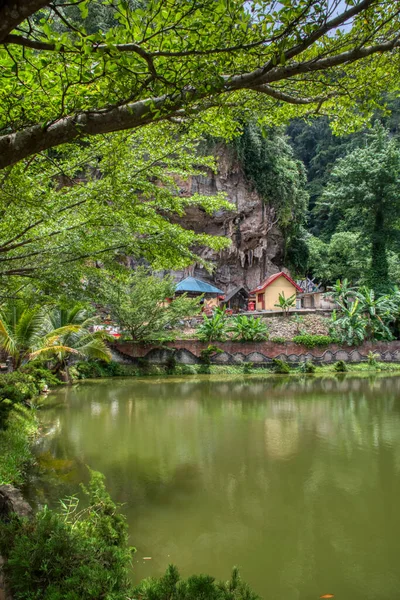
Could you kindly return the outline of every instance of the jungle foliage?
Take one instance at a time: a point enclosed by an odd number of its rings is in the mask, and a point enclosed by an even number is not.
[[[260,113],[265,124],[269,125],[316,112],[334,113],[336,128],[351,128],[364,122],[374,105],[382,104],[382,95],[395,89],[399,69],[398,40],[399,15],[396,4],[389,0],[376,0],[307,2],[291,0],[279,4],[274,1],[211,0],[189,3],[179,0],[148,0],[145,5],[129,0],[55,0],[18,0],[18,9],[9,10],[15,0],[3,0],[0,9],[0,65],[2,97],[0,120],[0,167],[6,167],[53,148],[95,135],[136,128],[164,120],[193,121],[204,129],[222,129],[232,134],[232,115],[248,111]],[[360,100],[355,107],[354,96]]]
[[[351,288],[346,279],[342,282],[337,282],[334,288],[328,293],[333,296],[339,308],[333,312],[331,320],[331,335],[341,343],[349,345],[357,345],[364,341],[385,340],[393,340],[398,333],[398,322],[400,314],[400,293],[398,289],[384,295],[379,295],[373,290],[367,287]]]
[[[327,119],[319,118],[307,123],[296,120],[288,128],[296,156],[304,162],[308,178],[307,189],[310,195],[310,207],[308,215],[307,232],[303,238],[309,252],[307,269],[303,270],[325,284],[331,284],[337,279],[348,278],[355,283],[372,286],[378,293],[383,293],[400,281],[399,259],[400,171],[400,102],[394,98],[387,97],[387,112],[376,112],[373,119],[373,127],[350,135],[342,136],[333,136]]]

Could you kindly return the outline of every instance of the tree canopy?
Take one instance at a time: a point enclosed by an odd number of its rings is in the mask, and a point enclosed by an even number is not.
[[[376,289],[387,286],[389,282],[388,250],[399,251],[400,187],[400,147],[396,138],[392,138],[378,121],[372,132],[364,136],[364,147],[354,149],[343,158],[337,159],[331,177],[320,199],[320,204],[328,206],[331,217],[337,225],[336,233],[332,236],[330,252],[334,257],[333,240],[337,247],[343,247],[341,252],[348,262],[350,271],[355,262],[365,262],[365,247],[371,258],[367,278],[368,283]],[[363,258],[357,260],[353,250],[349,247],[343,252],[346,245],[354,245]],[[338,268],[341,259],[333,260]]]
[[[391,0],[287,0],[283,1],[197,0],[188,3],[184,0],[105,0],[3,0],[0,6],[0,69],[1,91],[0,134],[0,169],[32,155],[88,136],[139,127],[164,120],[198,119],[206,128],[221,126],[225,116],[248,110],[262,113],[267,124],[290,119],[295,115],[334,113],[337,127],[353,127],[364,120],[386,92],[396,89],[400,65],[399,6]],[[98,10],[103,20],[101,27],[93,27],[92,15]]]
[[[126,263],[126,257],[145,260],[155,269],[181,268],[201,259],[192,248],[206,246],[220,250],[230,243],[226,238],[194,233],[175,222],[189,205],[197,205],[207,212],[232,208],[223,195],[188,194],[180,188],[186,178],[215,168],[213,157],[202,155],[198,150],[198,144],[193,135],[182,132],[178,139],[173,135],[174,129],[168,122],[134,132],[121,132],[93,140],[90,144],[65,145],[53,157],[41,155],[27,165],[22,162],[16,165],[0,180],[0,278],[3,298],[31,280],[43,292],[58,295],[65,290],[79,298],[84,290],[83,282],[92,276],[97,266],[113,265],[113,270]]]

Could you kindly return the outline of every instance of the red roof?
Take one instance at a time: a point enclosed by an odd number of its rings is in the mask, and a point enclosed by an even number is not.
[[[302,292],[303,291],[290,276],[283,272],[279,272],[275,274],[274,274],[269,277],[259,286],[250,292],[250,294],[255,294],[264,290],[274,281],[280,277],[282,276],[294,286],[298,292]]]

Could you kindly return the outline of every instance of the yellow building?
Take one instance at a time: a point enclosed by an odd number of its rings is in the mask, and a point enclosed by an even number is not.
[[[279,308],[275,306],[279,300],[279,294],[284,294],[285,298],[288,298],[294,294],[300,293],[303,291],[288,275],[283,272],[279,272],[271,276],[255,289],[250,292],[250,295],[255,297],[255,307],[257,311],[264,310],[279,310]]]

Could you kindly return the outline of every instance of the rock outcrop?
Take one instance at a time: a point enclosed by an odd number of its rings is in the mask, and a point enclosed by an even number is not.
[[[12,486],[10,485],[0,485],[0,519],[6,520],[14,513],[21,517],[32,517],[32,509],[28,503],[24,499],[20,491]]]
[[[242,168],[233,150],[221,144],[214,149],[218,160],[218,172],[215,174],[211,172],[206,176],[197,176],[181,184],[181,193],[189,195],[193,193],[210,194],[225,192],[229,201],[235,206],[235,212],[221,211],[210,217],[203,210],[193,207],[188,210],[184,219],[179,221],[185,227],[200,232],[227,237],[231,240],[231,247],[221,252],[205,249],[199,251],[201,257],[212,263],[216,270],[210,275],[206,269],[200,265],[194,265],[187,270],[174,273],[177,279],[190,275],[209,281],[226,292],[242,285],[250,289],[255,287],[268,276],[282,270],[284,241],[282,233],[277,225],[275,211],[264,204],[261,198],[246,179]]]

